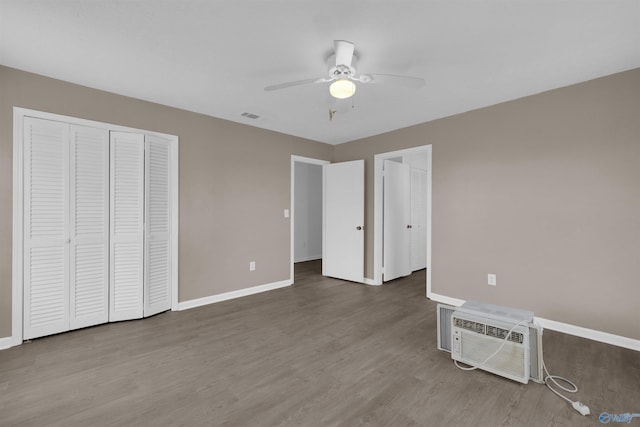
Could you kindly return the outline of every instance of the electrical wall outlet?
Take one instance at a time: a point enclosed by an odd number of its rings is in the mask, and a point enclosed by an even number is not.
[[[488,285],[492,286],[496,286],[496,274],[488,274]]]
[[[249,264],[249,271],[255,271],[256,269],[256,265],[255,261],[251,261]]]

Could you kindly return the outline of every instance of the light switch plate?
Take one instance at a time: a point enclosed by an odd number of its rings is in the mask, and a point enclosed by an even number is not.
[[[488,274],[488,285],[492,286],[496,286],[496,274]]]

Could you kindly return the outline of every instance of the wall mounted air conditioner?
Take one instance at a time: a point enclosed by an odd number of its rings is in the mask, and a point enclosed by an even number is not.
[[[439,304],[437,308],[438,338],[438,349],[451,353],[453,359],[472,366],[477,366],[483,362],[501,346],[507,333],[515,326],[509,338],[499,352],[484,365],[479,368],[526,384],[529,379],[540,383],[544,381],[542,363],[542,327],[533,323],[533,312],[494,305],[470,301],[459,307]]]

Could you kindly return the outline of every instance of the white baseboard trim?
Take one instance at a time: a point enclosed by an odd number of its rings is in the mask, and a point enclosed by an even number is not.
[[[426,297],[435,302],[440,303],[446,304],[458,307],[464,304],[465,300],[463,300],[446,296],[440,294],[429,292]]]
[[[10,337],[6,337],[0,338],[0,350],[2,350],[10,348],[17,345],[21,344],[21,342],[15,342],[17,341],[13,339],[15,338],[11,336]]]
[[[543,318],[535,317],[534,322],[540,325],[544,328],[580,337],[637,351],[640,351],[640,340],[630,338],[574,325],[555,321]]]
[[[322,255],[321,254],[319,255],[312,255],[304,257],[294,259],[294,263],[310,261],[315,260],[322,259]]]
[[[362,283],[373,286],[379,286],[382,284],[380,283],[376,283],[375,279],[363,278],[363,282]]]
[[[282,281],[266,284],[238,290],[210,296],[181,302],[178,303],[178,311],[185,310],[228,300],[242,297],[285,287],[292,285],[292,281],[289,279]]]
[[[630,338],[565,323],[538,317],[534,317],[534,322],[538,324],[544,328],[584,338],[633,350],[640,351],[640,340]],[[460,299],[449,297],[434,293],[430,293],[426,296],[434,302],[442,303],[454,306],[461,306],[465,301]]]

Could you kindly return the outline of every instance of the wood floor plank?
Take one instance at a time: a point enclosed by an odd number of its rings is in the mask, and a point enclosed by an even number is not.
[[[591,407],[592,415],[585,418],[575,412],[568,404],[539,384],[522,385],[482,371],[464,372],[454,367],[449,354],[436,350],[436,304],[424,298],[425,275],[424,270],[376,288],[322,277],[320,261],[296,264],[296,282],[293,286],[181,312],[167,312],[148,319],[103,325],[40,339],[0,352],[0,425],[5,426],[361,426],[508,426],[599,425],[598,415],[605,410],[611,413],[640,412],[640,353],[550,331],[544,333],[545,360],[550,371],[577,381],[581,391],[574,397]]]

